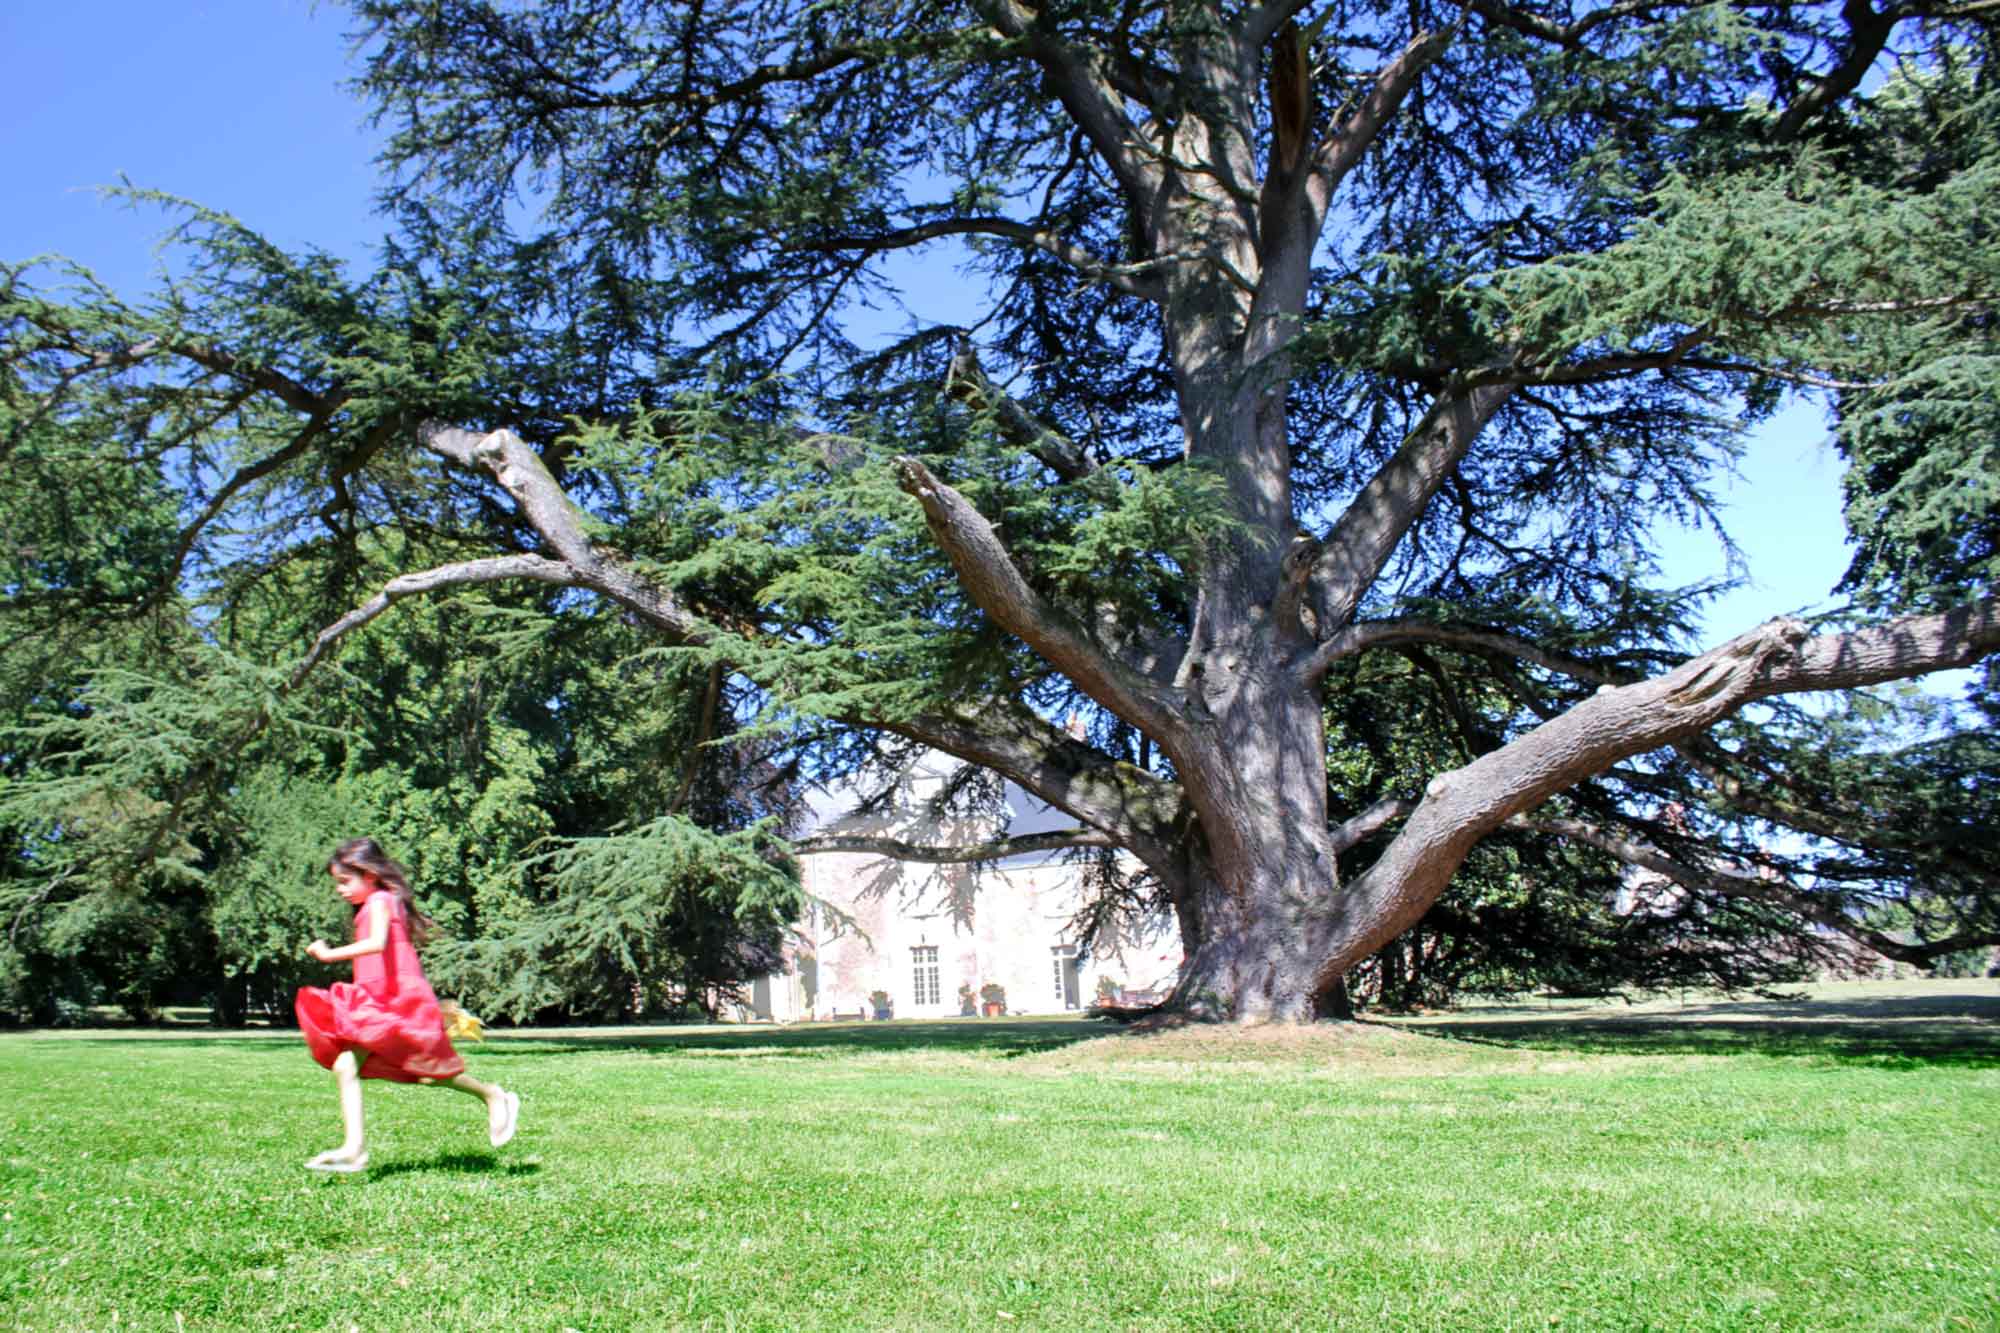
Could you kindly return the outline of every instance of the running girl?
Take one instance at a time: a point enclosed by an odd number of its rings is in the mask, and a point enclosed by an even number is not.
[[[347,841],[335,851],[327,867],[340,894],[357,908],[353,944],[335,948],[316,938],[305,951],[319,962],[353,961],[353,982],[298,990],[296,1014],[314,1059],[335,1073],[344,1129],[342,1144],[307,1161],[309,1170],[346,1173],[366,1168],[360,1079],[367,1078],[448,1086],[481,1099],[486,1105],[490,1143],[503,1147],[515,1134],[519,1104],[518,1095],[464,1074],[464,1062],[451,1045],[436,996],[423,973],[412,940],[412,916],[419,936],[427,932],[430,922],[414,910],[406,872],[370,838]]]

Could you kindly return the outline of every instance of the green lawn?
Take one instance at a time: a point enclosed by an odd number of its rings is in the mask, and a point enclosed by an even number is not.
[[[1753,1021],[1717,1005],[1623,1013],[1496,1008],[1417,1025],[1242,1035],[1197,1029],[1135,1037],[1076,1020],[534,1033],[469,1048],[471,1071],[522,1091],[522,1136],[494,1154],[474,1102],[439,1090],[368,1085],[373,1170],[355,1178],[310,1177],[299,1163],[339,1137],[331,1082],[289,1036],[136,1033],[0,1035],[0,1328],[603,1329],[667,1327],[1068,1328],[1996,1328],[2000,1312],[2000,986],[1972,981],[1758,1011]]]

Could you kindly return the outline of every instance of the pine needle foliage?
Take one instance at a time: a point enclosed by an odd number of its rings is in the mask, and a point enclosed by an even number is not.
[[[272,246],[224,212],[136,189],[122,195],[170,218],[175,278],[135,300],[54,259],[0,268],[0,509],[0,667],[24,747],[9,758],[7,893],[40,903],[69,862],[163,895],[292,853],[305,819],[258,851],[228,826],[232,799],[268,824],[290,783],[313,787],[399,841],[488,986],[516,958],[515,1012],[624,1003],[636,965],[675,976],[672,1004],[740,975],[708,921],[755,952],[785,900],[771,838],[794,832],[804,783],[873,782],[925,746],[1039,791],[1144,867],[1095,877],[1086,920],[1146,902],[1173,911],[1191,953],[1184,1002],[1309,1017],[1370,948],[1445,956],[1377,937],[1426,894],[1467,986],[1532,976],[1537,948],[1562,985],[1779,975],[1845,932],[1913,957],[1993,938],[1994,867],[1953,850],[1996,774],[1975,733],[1993,690],[1931,717],[1892,696],[1735,709],[1542,791],[1523,746],[1598,697],[1678,668],[1712,587],[1671,587],[1654,549],[1663,522],[1719,531],[1716,489],[1757,425],[1799,394],[1823,406],[1847,461],[1848,604],[1812,627],[1827,637],[1908,613],[1990,616],[1995,561],[1994,306],[2000,295],[1993,13],[1983,4],[1277,4],[722,1],[701,5],[354,1],[360,89],[386,133],[383,248],[371,272]],[[211,707],[256,722],[246,739],[131,677],[143,645],[206,645],[271,667],[261,682],[203,667]],[[1666,859],[1684,879],[1682,909],[1637,922],[1604,906],[1633,867]],[[959,276],[946,318],[900,309],[896,257],[926,246]],[[1458,779],[1500,774],[1493,807],[1429,842],[1419,815]],[[1991,660],[1990,625],[1964,644],[1924,662]],[[277,968],[272,935],[252,930],[254,968]],[[85,645],[39,688],[31,663]]]

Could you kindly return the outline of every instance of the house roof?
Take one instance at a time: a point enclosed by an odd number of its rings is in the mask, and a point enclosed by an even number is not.
[[[966,765],[937,750],[924,751],[904,772],[888,807],[857,816],[856,808],[873,792],[857,784],[840,784],[816,789],[806,800],[812,819],[800,836],[821,832],[871,833],[917,843],[956,844],[975,838],[1022,835],[1076,828],[1078,820],[1008,781],[1002,791],[1003,812],[997,812],[992,826],[978,827],[980,821],[962,816],[950,820],[947,830],[923,807],[925,801]],[[1001,864],[1026,865],[1047,861],[1061,853],[1047,851],[1006,858]]]

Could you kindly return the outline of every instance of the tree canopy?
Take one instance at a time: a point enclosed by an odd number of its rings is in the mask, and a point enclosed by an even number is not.
[[[1076,818],[1075,847],[1129,853],[1091,918],[1170,910],[1188,957],[1175,1005],[1235,1018],[1308,1018],[1338,1007],[1343,976],[1414,929],[1492,959],[1601,956],[1640,980],[1781,976],[1837,935],[1917,963],[2000,942],[2000,857],[1990,839],[1994,695],[2000,166],[1987,4],[1158,3],[384,3],[356,0],[362,87],[388,137],[380,265],[358,276],[324,254],[284,254],[221,213],[176,202],[182,276],[141,300],[48,264],[6,270],[0,440],[11,678],[38,680],[35,653],[66,657],[23,701],[96,730],[19,746],[17,894],[48,903],[83,857],[99,870],[172,863],[174,818],[257,738],[276,755],[304,745],[332,655],[404,598],[499,596],[551,636],[603,621],[650,642],[631,659],[723,690],[751,768],[794,781],[887,770],[921,746],[1011,782]],[[1795,393],[1823,402],[1847,460],[1848,606],[1811,624],[1780,619],[1705,650],[1689,629],[1709,588],[1668,586],[1649,543],[1656,521],[1713,522],[1712,486],[1753,426]],[[107,707],[107,642],[146,638],[245,664],[201,678],[217,714],[170,763],[146,767]],[[567,897],[603,906],[724,852],[685,838],[756,835],[627,788],[597,808],[651,828],[597,850],[638,859]],[[926,247],[958,265],[957,315],[878,337],[904,252]],[[602,658],[601,679],[560,713],[689,712]],[[1987,686],[1958,708],[1882,691],[1883,683],[1983,662]],[[1605,904],[1629,866],[1675,885],[1673,910],[1619,918]],[[64,774],[117,772],[117,818],[80,816],[109,789],[55,786]],[[463,695],[444,644],[434,689]]]

